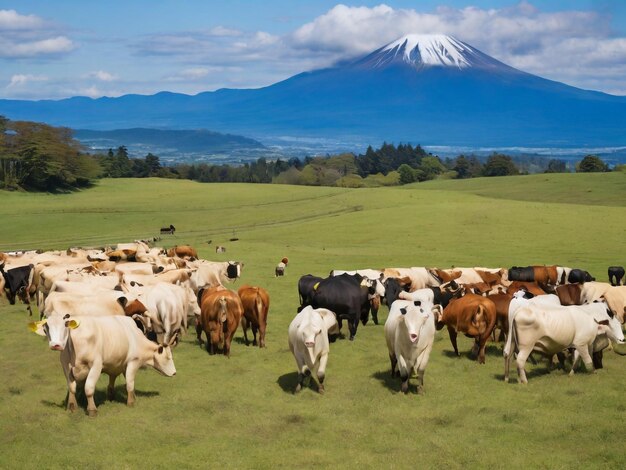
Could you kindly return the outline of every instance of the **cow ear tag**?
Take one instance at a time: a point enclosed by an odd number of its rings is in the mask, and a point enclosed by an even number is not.
[[[313,290],[317,290],[319,286],[319,282],[318,281],[315,285],[314,283]]]
[[[70,328],[71,329],[76,329],[80,324],[81,323],[73,319],[66,322],[66,327]]]
[[[30,331],[36,333],[38,329],[42,324],[42,322],[31,322],[27,324]]]

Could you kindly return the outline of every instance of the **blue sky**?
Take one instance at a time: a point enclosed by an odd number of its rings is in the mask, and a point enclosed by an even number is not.
[[[303,71],[329,66],[338,61],[359,57],[408,33],[440,33],[453,35],[501,61],[528,72],[584,88],[626,96],[626,0],[595,0],[461,1],[404,0],[344,2],[322,0],[206,1],[184,0],[109,0],[105,2],[78,0],[0,0],[0,98],[31,99],[57,99],[72,96],[117,96],[130,93],[151,94],[164,90],[191,94],[221,88],[254,88],[268,85]]]

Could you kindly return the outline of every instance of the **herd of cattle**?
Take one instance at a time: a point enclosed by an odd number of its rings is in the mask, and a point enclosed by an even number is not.
[[[626,310],[626,286],[620,286],[624,268],[608,268],[612,284],[597,282],[585,271],[557,266],[534,266],[509,268],[461,268],[443,269],[418,267],[332,271],[327,278],[305,275],[298,280],[300,306],[288,329],[288,343],[296,361],[298,373],[296,392],[301,389],[307,376],[316,375],[320,394],[324,392],[324,377],[331,342],[341,333],[343,321],[347,321],[350,341],[355,339],[359,323],[366,324],[371,316],[376,325],[381,302],[390,309],[383,329],[393,377],[400,376],[402,392],[408,392],[410,376],[417,374],[417,393],[423,392],[423,378],[436,333],[446,325],[454,352],[458,355],[457,333],[474,338],[473,354],[484,364],[488,339],[504,341],[505,381],[509,379],[509,363],[515,352],[519,381],[526,384],[525,362],[533,351],[564,361],[566,351],[572,352],[571,375],[581,358],[587,370],[602,367],[602,353],[611,343],[624,344],[623,324]],[[242,262],[212,262],[199,258],[195,249],[185,245],[166,250],[139,241],[105,249],[69,249],[65,252],[0,253],[0,294],[3,290],[12,304],[19,297],[32,313],[30,301],[36,301],[41,320],[29,323],[32,331],[47,338],[50,349],[59,351],[68,389],[68,410],[76,409],[76,384],[84,382],[88,415],[95,416],[94,388],[102,371],[109,376],[108,397],[112,397],[117,375],[125,374],[129,406],[135,402],[134,381],[137,370],[146,364],[168,377],[176,374],[172,352],[194,318],[198,342],[203,345],[202,332],[206,337],[206,350],[212,354],[220,350],[228,357],[235,332],[241,324],[245,341],[248,345],[248,327],[253,331],[253,344],[264,348],[270,298],[263,287],[243,286],[235,293],[224,285],[241,277]],[[279,265],[282,275],[289,260],[284,257]]]

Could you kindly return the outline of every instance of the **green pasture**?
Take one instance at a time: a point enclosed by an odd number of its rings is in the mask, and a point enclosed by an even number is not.
[[[468,357],[472,340],[459,337],[460,358],[454,357],[446,330],[438,332],[425,377],[425,396],[415,394],[415,378],[408,396],[399,393],[400,382],[391,379],[382,325],[360,325],[355,341],[339,340],[331,345],[325,396],[317,395],[314,385],[293,396],[296,379],[295,363],[287,345],[287,328],[298,307],[297,278],[306,273],[325,275],[333,268],[345,269],[414,266],[496,266],[559,264],[586,269],[605,282],[607,265],[625,265],[624,242],[626,231],[626,174],[614,173],[525,176],[421,183],[403,187],[358,189],[272,185],[212,184],[165,180],[103,180],[93,189],[62,195],[0,192],[0,249],[63,249],[73,246],[99,246],[159,235],[159,227],[176,225],[176,235],[162,237],[159,245],[192,244],[206,260],[241,260],[245,265],[242,278],[232,288],[248,283],[265,287],[271,296],[266,350],[245,346],[239,329],[229,358],[212,356],[195,344],[192,329],[174,352],[178,375],[168,379],[149,369],[137,374],[137,405],[127,409],[124,380],[119,378],[114,402],[105,401],[106,375],[101,378],[96,396],[99,417],[88,419],[83,408],[74,414],[65,411],[66,385],[56,352],[48,350],[45,340],[27,331],[28,315],[23,307],[0,299],[0,365],[0,468],[399,468],[626,468],[625,434],[626,410],[626,357],[605,352],[604,369],[593,375],[581,371],[572,378],[559,369],[548,374],[544,364],[527,365],[529,384],[503,383],[502,344],[490,344],[484,366]],[[290,258],[285,278],[274,278],[275,264],[284,256]],[[227,252],[216,255],[215,245],[225,245]],[[380,317],[384,323],[388,309],[381,307]]]

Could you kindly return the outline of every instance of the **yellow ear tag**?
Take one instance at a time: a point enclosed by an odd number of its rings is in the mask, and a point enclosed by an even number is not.
[[[319,286],[319,282],[318,282],[313,286],[313,290],[317,290],[317,289]]]
[[[28,325],[29,330],[32,332],[37,332],[38,328],[46,321],[41,321],[37,322],[30,322]]]
[[[66,322],[66,326],[71,329],[73,329],[77,328],[80,324],[81,323],[73,319]]]

